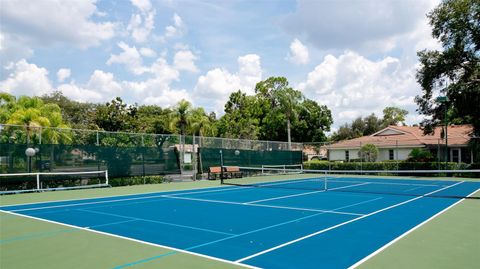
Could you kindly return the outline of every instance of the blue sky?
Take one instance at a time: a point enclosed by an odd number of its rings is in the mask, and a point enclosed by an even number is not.
[[[432,39],[425,14],[438,4],[437,0],[315,0],[215,1],[135,0],[66,0],[62,1],[44,0],[0,0],[0,90],[17,95],[40,95],[59,90],[69,97],[78,101],[105,102],[118,95],[130,103],[170,106],[184,98],[219,115],[223,114],[223,106],[230,93],[239,89],[252,94],[255,83],[271,76],[285,76],[294,88],[301,90],[306,96],[333,110],[334,128],[359,116],[365,116],[373,112],[379,115],[385,106],[397,106],[409,110],[408,123],[417,123],[420,119],[415,110],[414,96],[421,92],[415,80],[415,70],[418,64],[416,50],[438,48],[438,43]]]

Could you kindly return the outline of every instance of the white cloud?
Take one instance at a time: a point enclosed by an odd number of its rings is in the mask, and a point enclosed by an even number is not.
[[[172,21],[173,19],[173,25],[169,25],[165,27],[165,32],[163,36],[159,37],[160,42],[164,42],[168,39],[182,36],[185,30],[185,26],[183,21],[181,17],[176,13],[173,16]]]
[[[123,50],[120,54],[116,55],[111,55],[107,62],[108,65],[115,64],[121,64],[125,65],[128,70],[134,74],[138,75],[142,74],[146,71],[142,64],[142,59],[140,53],[135,46],[131,47],[123,42],[116,44]]]
[[[290,46],[290,52],[287,56],[287,60],[288,60],[295,64],[304,64],[308,63],[309,59],[309,53],[308,48],[301,43],[302,42],[297,39],[293,40]]]
[[[132,37],[135,41],[139,43],[146,42],[148,39],[150,34],[154,28],[154,19],[156,14],[156,10],[152,8],[150,1],[132,1],[132,4],[137,7],[140,11],[140,13],[132,14],[129,24],[127,27],[127,31],[131,32]]]
[[[31,57],[34,53],[32,49],[28,46],[28,42],[25,37],[19,36],[14,34],[14,35],[4,32],[0,32],[0,58],[2,63],[16,62],[21,59],[25,59]]]
[[[144,47],[140,49],[140,53],[142,56],[149,57],[155,57],[157,55],[155,51],[149,48],[145,47]]]
[[[29,63],[24,59],[15,63],[11,63],[5,68],[9,73],[8,77],[4,80],[0,82],[0,89],[9,93],[16,95],[28,95],[30,96],[48,94],[56,90],[63,92],[68,97],[78,101],[101,102],[112,99],[117,96],[122,96],[126,99],[140,100],[140,103],[155,104],[163,106],[172,106],[182,99],[191,100],[189,92],[184,89],[175,89],[171,87],[172,82],[179,80],[179,71],[169,64],[165,59],[160,57],[149,67],[143,67],[148,74],[153,76],[143,81],[120,81],[115,78],[114,74],[100,70],[95,70],[86,83],[77,83],[73,80],[68,83],[61,83],[55,88],[48,78],[48,70],[42,67]],[[57,73],[58,82],[63,82],[66,78],[70,77],[70,69],[62,68]]]
[[[57,87],[57,90],[62,92],[64,95],[74,100],[82,102],[100,102],[105,100],[105,99],[101,94],[97,92],[80,86],[72,82],[67,84],[62,84]]]
[[[414,116],[416,106],[413,99],[418,92],[419,87],[415,82],[415,67],[404,68],[398,59],[389,57],[376,61],[369,60],[351,51],[348,51],[338,57],[327,55],[322,63],[316,66],[314,70],[309,73],[306,80],[298,85],[298,88],[304,92],[306,96],[328,106],[332,110],[336,127],[359,116],[366,116],[373,112],[380,116],[385,106],[397,106],[408,110]]]
[[[193,72],[195,73],[199,71],[195,64],[195,60],[197,60],[197,57],[189,50],[181,50],[176,53],[174,57],[174,65],[177,70],[183,70]]]
[[[45,94],[49,94],[57,90],[63,92],[68,97],[78,101],[84,101],[99,102],[110,99],[121,94],[122,90],[122,85],[115,80],[113,74],[104,72],[100,70],[95,70],[86,85],[80,85],[72,81],[69,83],[60,84],[58,87],[54,87],[48,78],[48,71],[44,68],[28,62],[24,59],[14,63],[10,63],[6,68],[10,73],[7,79],[0,82],[0,88],[5,91],[17,96],[21,95],[36,96],[40,96]],[[61,83],[66,78],[70,76],[70,69],[62,68],[57,73],[57,77]]]
[[[89,90],[92,90],[98,92],[103,92],[112,94],[116,96],[120,96],[122,93],[122,87],[119,83],[115,81],[114,76],[112,73],[105,72],[101,70],[95,70],[93,74],[91,76],[86,86]]]
[[[232,92],[240,90],[249,94],[253,94],[256,83],[260,81],[262,77],[262,72],[259,55],[254,54],[251,54],[243,56],[237,58],[239,69],[237,73],[230,73],[228,70],[217,68],[210,70],[204,75],[200,76],[194,89],[194,97],[199,100],[199,105],[203,105],[210,110],[214,110],[217,114],[223,112],[223,106]]]
[[[355,50],[366,48],[371,51],[377,50],[388,51],[394,48],[402,35],[415,31],[418,24],[425,20],[425,13],[431,9],[437,0],[420,1],[414,0],[388,0],[380,1],[374,0],[352,1],[320,1],[298,0],[296,11],[287,17],[283,24],[285,29],[291,34],[304,36],[310,43],[323,50],[333,49],[338,50],[350,49]]]
[[[143,12],[147,12],[151,10],[152,8],[151,2],[148,0],[131,0],[132,5],[133,5]]]
[[[82,48],[86,48],[97,45],[101,42],[109,39],[113,37],[115,25],[111,22],[97,22],[92,20],[92,16],[98,13],[95,0],[73,1],[40,1],[18,0],[4,0],[1,5],[2,9],[2,30],[13,36],[18,40],[24,40],[22,44],[28,47],[36,44],[43,45],[47,45],[57,43],[67,43],[73,46]]]
[[[10,72],[9,76],[4,80],[0,82],[0,89],[13,94],[18,95],[41,95],[49,93],[53,91],[52,85],[48,78],[48,70],[44,68],[38,67],[37,65],[28,63],[25,59],[23,59],[15,63],[11,63],[6,66],[6,70]]]
[[[63,82],[68,78],[71,76],[71,70],[67,68],[62,68],[57,71],[57,78],[58,82]]]

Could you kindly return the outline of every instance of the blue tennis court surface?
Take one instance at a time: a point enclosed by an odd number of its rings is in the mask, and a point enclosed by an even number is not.
[[[329,191],[322,190],[240,187],[232,186],[204,189],[153,193],[114,197],[7,206],[3,206],[1,210],[98,231],[209,256],[260,268],[348,268],[396,238],[460,200],[462,196],[466,196],[480,189],[480,182],[409,180],[393,180],[367,179],[345,178],[329,182]],[[381,194],[379,188],[388,188],[400,186],[399,195]],[[135,264],[147,263],[153,259],[162,259],[163,255],[144,260],[130,261]],[[315,180],[308,179],[296,181],[302,186]],[[420,189],[423,195],[411,195],[411,191],[417,194]],[[435,194],[439,197],[428,197]],[[454,198],[446,196],[459,196]]]

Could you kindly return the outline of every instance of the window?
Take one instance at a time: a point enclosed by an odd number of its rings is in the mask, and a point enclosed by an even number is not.
[[[460,162],[459,153],[459,149],[452,149],[451,152],[451,160],[452,162],[456,162],[456,163]]]
[[[347,149],[345,152],[345,159],[348,163],[349,159],[349,152]]]
[[[389,160],[395,160],[394,151],[395,150],[391,149],[389,151]]]

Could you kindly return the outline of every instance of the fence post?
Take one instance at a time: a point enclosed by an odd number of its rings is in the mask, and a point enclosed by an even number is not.
[[[395,153],[396,165],[396,169],[398,172],[399,168],[399,157],[397,156],[399,156],[398,152],[399,154],[398,149],[399,151],[398,146],[398,140],[396,140],[396,148]]]
[[[38,171],[36,174],[36,178],[37,190],[40,191],[40,174]]]

